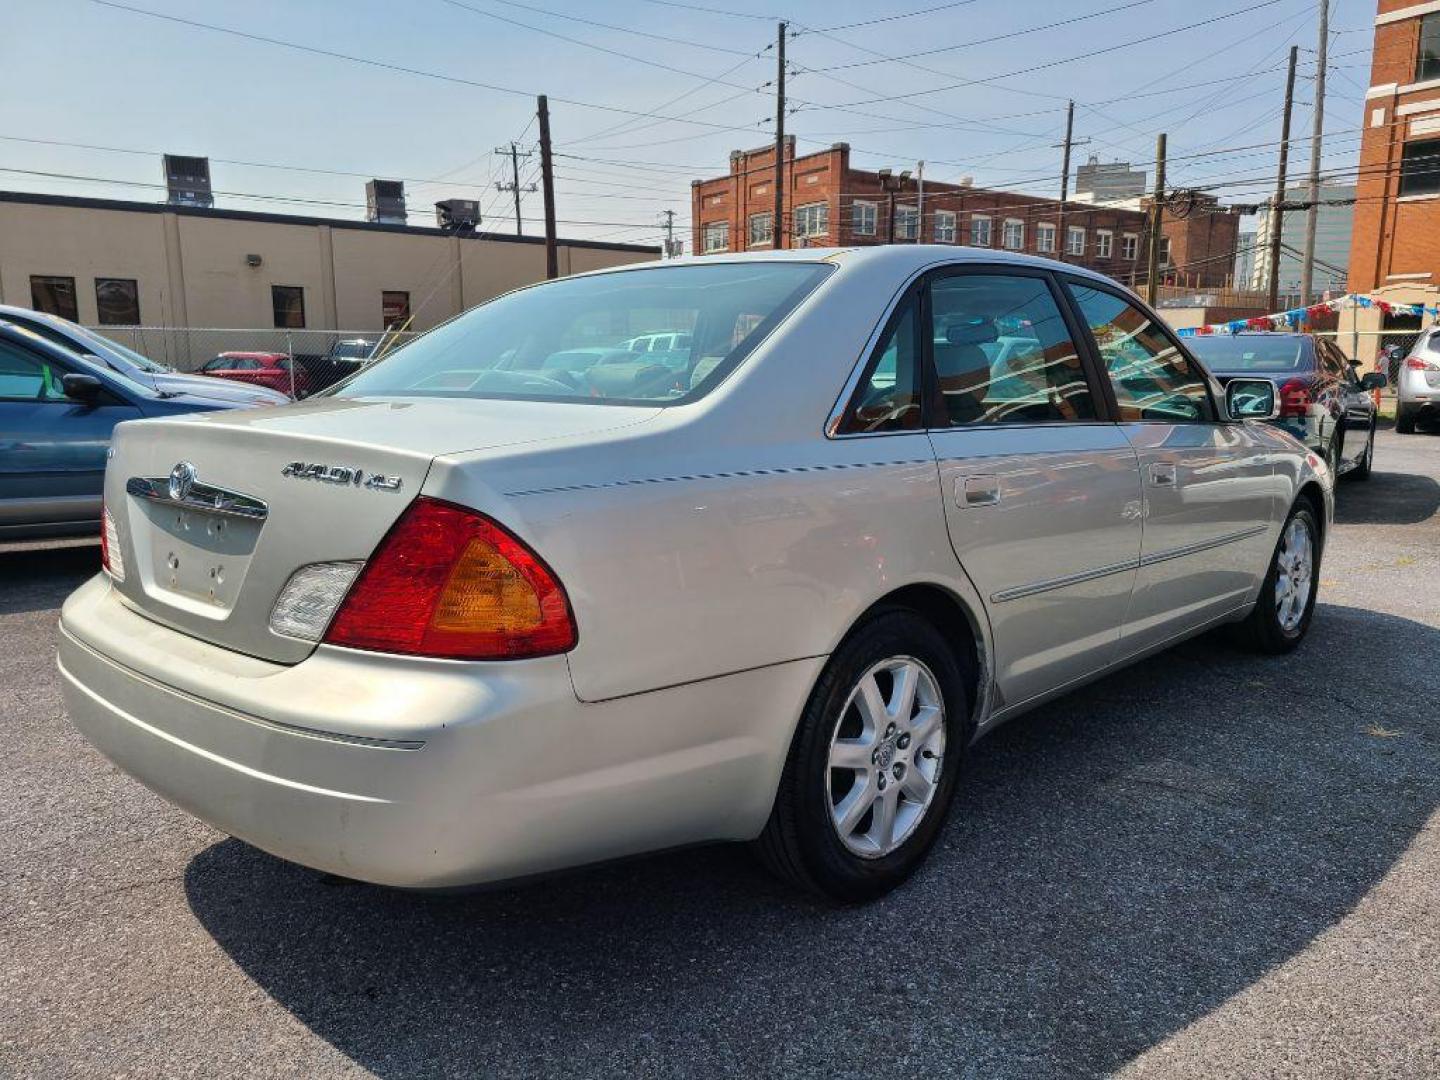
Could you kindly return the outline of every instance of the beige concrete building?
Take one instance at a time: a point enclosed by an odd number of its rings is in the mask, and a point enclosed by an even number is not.
[[[0,302],[51,311],[86,325],[373,332],[408,322],[412,330],[425,330],[500,293],[544,278],[545,252],[542,238],[446,232],[442,229],[207,208],[0,191]],[[558,254],[561,275],[659,258],[658,247],[561,239]]]

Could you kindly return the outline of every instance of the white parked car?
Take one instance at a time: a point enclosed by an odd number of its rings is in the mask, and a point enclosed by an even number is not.
[[[1440,412],[1440,329],[1433,327],[1422,332],[1399,366],[1396,381],[1396,431],[1403,434],[1413,434],[1418,421],[1432,422]]]
[[[904,246],[681,260],[574,277],[522,289],[462,315],[348,381],[298,406],[120,426],[106,484],[104,572],[63,607],[59,660],[72,721],[120,767],[213,825],[285,858],[353,878],[418,888],[496,881],[704,841],[753,841],[771,866],[798,884],[841,898],[871,897],[904,880],[938,835],[973,740],[1039,703],[1211,627],[1236,622],[1260,649],[1287,651],[1307,633],[1333,486],[1323,462],[1273,426],[1274,384],[1235,378],[1223,394],[1152,312],[1112,281],[1072,266],[963,248]],[[685,363],[614,369],[591,382],[597,334],[612,332],[616,346],[658,327],[691,335]]]

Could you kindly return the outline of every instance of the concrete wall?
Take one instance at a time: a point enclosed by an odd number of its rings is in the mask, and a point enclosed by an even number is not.
[[[55,275],[75,278],[80,323],[97,323],[95,280],[99,276],[137,279],[141,322],[147,326],[273,328],[272,284],[303,287],[307,330],[381,331],[383,290],[409,291],[414,329],[424,330],[494,296],[545,277],[544,245],[535,238],[455,236],[438,230],[231,211],[175,209],[153,204],[0,193],[0,302],[31,306],[31,275]],[[558,263],[562,275],[657,259],[659,248],[561,240]],[[260,257],[259,267],[247,264],[251,255]]]

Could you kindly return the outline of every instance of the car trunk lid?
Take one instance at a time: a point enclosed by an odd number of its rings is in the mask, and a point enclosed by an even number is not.
[[[120,425],[115,431],[106,483],[106,507],[116,524],[125,577],[116,586],[129,607],[193,637],[282,664],[301,661],[316,644],[276,633],[269,626],[274,603],[293,572],[315,562],[365,561],[422,487],[436,455],[567,438],[643,421],[656,410],[528,402],[437,399],[323,399],[307,404]]]

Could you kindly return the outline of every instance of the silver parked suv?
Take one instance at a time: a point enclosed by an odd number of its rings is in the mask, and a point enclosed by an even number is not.
[[[1400,365],[1396,382],[1397,403],[1396,430],[1401,433],[1409,434],[1414,432],[1417,420],[1432,420],[1440,411],[1440,327],[1431,327],[1420,334],[1409,353]]]

